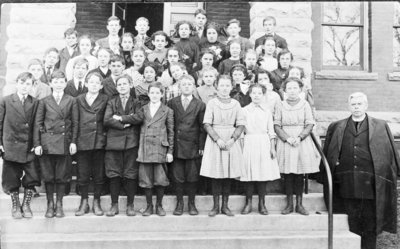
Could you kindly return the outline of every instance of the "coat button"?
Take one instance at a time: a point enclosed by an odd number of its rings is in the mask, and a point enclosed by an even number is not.
[[[357,166],[355,164],[354,168],[357,169]]]
[[[62,135],[65,135],[65,133],[62,133]]]
[[[30,125],[27,123],[24,125],[27,127]]]

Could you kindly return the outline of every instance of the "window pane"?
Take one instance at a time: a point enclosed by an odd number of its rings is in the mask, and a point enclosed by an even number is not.
[[[324,16],[323,21],[324,23],[351,24],[361,24],[361,20],[360,16],[361,10],[361,6],[360,2],[325,2],[324,5]]]
[[[334,66],[360,66],[360,28],[356,27],[346,27],[324,26],[323,29],[323,65]]]
[[[393,63],[394,67],[400,67],[400,28],[394,28],[393,31]]]

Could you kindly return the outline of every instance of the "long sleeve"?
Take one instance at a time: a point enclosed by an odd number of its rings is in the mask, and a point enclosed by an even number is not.
[[[199,136],[199,149],[202,150],[204,149],[206,137],[206,132],[203,126],[202,125],[204,119],[205,111],[205,104],[203,103],[202,102],[201,107],[198,117],[198,124],[200,129]]]
[[[104,118],[104,126],[116,129],[122,130],[124,129],[124,125],[120,122],[112,118],[114,114],[112,100],[109,100],[107,104],[105,113]]]
[[[245,127],[244,125],[240,125],[236,126],[236,127],[231,137],[236,141],[237,140],[238,140],[243,131],[244,131]]]
[[[166,124],[167,132],[167,136],[169,145],[167,153],[169,154],[173,154],[174,148],[174,113],[172,109],[169,109],[167,115]]]
[[[283,141],[286,141],[290,137],[282,128],[282,105],[278,105],[275,111],[274,118],[274,127],[276,135]]]
[[[3,130],[4,122],[6,111],[4,98],[3,98],[0,103],[0,146],[4,145],[3,144]]]
[[[41,100],[39,103],[36,114],[35,119],[33,137],[33,146],[36,147],[41,145],[41,140],[40,136],[41,132],[44,132],[44,125],[45,107],[45,103]]]
[[[205,122],[204,127],[205,130],[212,139],[213,141],[217,141],[219,138],[219,136],[212,127],[211,124],[206,123]]]
[[[121,122],[125,124],[139,125],[139,124],[143,123],[143,122],[145,118],[144,111],[144,107],[141,107],[138,111],[138,112],[127,115],[123,115],[121,116],[122,120]]]
[[[72,127],[72,138],[71,142],[76,144],[78,136],[79,126],[79,111],[77,101],[74,97],[72,107],[72,121],[71,119]]]

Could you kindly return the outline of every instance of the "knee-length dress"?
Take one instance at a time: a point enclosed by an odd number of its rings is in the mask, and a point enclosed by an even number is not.
[[[243,108],[244,113],[246,120],[243,153],[243,160],[244,158],[243,168],[244,176],[243,174],[239,181],[269,181],[281,178],[278,164],[276,158],[272,159],[270,153],[271,145],[270,140],[277,137],[276,136],[273,125],[273,120],[271,112],[267,104],[256,105],[252,103]]]
[[[243,161],[242,150],[238,140],[237,140],[229,150],[221,150],[215,141],[208,135],[206,140],[201,168],[200,175],[212,178],[240,178],[242,174],[241,169]],[[231,99],[229,103],[224,103],[219,100],[219,98],[214,98],[209,101],[207,105],[204,117],[203,124],[210,124],[222,140],[226,142],[230,139],[237,126],[241,125],[245,125],[245,121],[242,109],[238,101]]]
[[[320,157],[316,148],[312,141],[311,137],[307,136],[303,141],[301,141],[299,146],[295,147],[291,146],[290,144],[278,139],[277,144],[277,158],[281,173],[288,174],[292,173],[297,174],[305,174],[318,172],[319,170]],[[291,137],[298,137],[306,125],[315,124],[310,105],[305,100],[301,99],[298,103],[293,106],[289,105],[285,100],[282,104],[277,106],[277,110],[275,111],[274,124],[281,126],[284,131]]]

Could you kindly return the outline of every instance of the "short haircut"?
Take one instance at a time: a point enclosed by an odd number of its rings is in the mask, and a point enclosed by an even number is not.
[[[99,78],[101,85],[103,85],[103,78],[100,73],[95,71],[96,72],[91,72],[86,76],[85,80],[86,84],[88,82],[90,78],[94,76]]]
[[[198,14],[201,14],[207,17],[207,14],[205,10],[204,9],[200,9],[200,8],[196,10],[194,14],[195,18]]]
[[[136,51],[141,51],[144,55],[146,58],[146,52],[144,48],[140,46],[136,46],[138,47],[134,47],[132,50],[131,54],[134,55],[132,54]]]
[[[122,35],[121,39],[121,43],[124,37],[129,37],[133,40],[131,41],[134,42],[134,35],[130,32],[126,32]]]
[[[284,90],[282,91],[286,91],[286,87],[289,82],[296,82],[302,90],[304,84],[303,84],[302,80],[297,78],[291,77],[289,78],[288,78],[283,82],[281,88]]]
[[[120,22],[120,19],[116,16],[112,16],[108,18],[107,23],[108,24],[112,21],[116,21]]]
[[[228,42],[229,46],[228,44],[230,50],[230,46],[233,44],[239,44],[240,47],[242,51],[243,50],[242,47],[242,45],[239,39],[234,39]]]
[[[275,47],[277,47],[276,42],[273,37],[269,36],[265,38],[264,45],[266,41],[273,41],[275,43]]]
[[[64,33],[64,38],[68,37],[66,36],[75,35],[77,38],[78,36],[78,32],[73,28],[68,28]]]
[[[65,73],[59,70],[55,70],[51,75],[51,82],[54,79],[65,79],[66,81],[66,77]]]
[[[40,65],[43,70],[44,68],[44,66],[41,60],[36,58],[32,59],[31,59],[28,64],[28,68],[27,66],[28,70],[31,66],[36,65]]]
[[[288,49],[284,49],[280,51],[277,56],[277,60],[279,65],[281,64],[279,62],[281,57],[282,56],[286,54],[290,54],[291,61],[293,61],[293,55]]]
[[[235,71],[239,71],[243,72],[245,78],[249,77],[248,76],[248,73],[246,67],[244,65],[240,64],[236,64],[232,66],[230,70],[230,76],[233,77],[233,72]]]
[[[88,69],[89,65],[89,63],[87,59],[83,58],[78,58],[80,59],[77,59],[74,61],[73,68],[75,68],[75,66],[80,66],[84,64],[86,64],[86,69]]]
[[[112,55],[110,59],[109,64],[116,62],[121,62],[124,66],[125,64],[125,60],[122,56],[118,55]]]
[[[272,16],[266,16],[263,20],[263,24],[264,26],[264,22],[268,21],[272,21],[275,27],[276,25],[276,18]]]
[[[89,40],[92,47],[93,47],[94,43],[93,45],[93,40],[92,40],[90,35],[88,34],[85,34],[81,35],[78,39],[78,45],[82,40],[86,39]]]
[[[138,22],[142,21],[147,23],[149,26],[149,20],[145,17],[139,17],[136,21],[135,23],[137,26]]]
[[[218,86],[220,81],[223,80],[228,80],[232,83],[231,84],[233,88],[233,83],[232,79],[229,75],[223,74],[224,75],[220,75],[216,83],[216,86]]]
[[[237,24],[239,28],[240,26],[241,28],[241,24],[239,20],[237,19],[232,19],[228,21],[227,26],[228,27],[232,24]]]
[[[51,47],[47,49],[46,50],[44,54],[46,57],[49,53],[53,52],[57,53],[59,57],[59,52],[57,48],[53,47]]]
[[[164,94],[165,89],[161,82],[155,82],[151,83],[148,87],[148,92],[150,92],[150,90],[153,86],[153,88],[157,88],[160,89],[161,94]]]
[[[123,79],[127,79],[129,83],[129,85],[132,85],[133,84],[133,80],[132,77],[127,74],[123,74],[121,75],[115,79],[115,82],[117,86],[119,80]]]
[[[164,36],[167,43],[166,48],[170,47],[173,43],[169,36],[163,31],[160,30],[155,32],[151,35],[151,40],[154,41],[155,41],[155,37],[158,36]]]
[[[361,92],[355,92],[351,94],[350,94],[348,98],[348,103],[350,103],[351,99],[356,98],[362,98],[364,102],[368,104],[368,100],[367,95]]]
[[[179,78],[178,82],[179,84],[184,80],[190,81],[193,85],[195,85],[195,81],[193,77],[190,75],[183,75]]]
[[[259,88],[261,89],[263,94],[265,94],[267,90],[265,86],[257,83],[255,84],[250,85],[248,90],[249,94],[251,94],[254,88]]]
[[[271,82],[271,73],[269,71],[259,68],[258,69],[255,74],[255,79],[253,80],[257,83],[260,83],[258,82],[259,80],[259,75],[262,74],[267,74],[268,77]]]
[[[109,48],[101,47],[100,47],[97,53],[97,58],[99,55],[100,51],[104,51],[108,53],[110,57],[112,54],[113,54],[111,50]]]
[[[217,79],[219,74],[218,71],[218,70],[213,67],[209,67],[211,68],[206,68],[201,70],[200,72],[199,70],[199,75],[200,73],[202,78],[203,76],[206,72],[212,72]]]
[[[22,82],[26,82],[29,79],[33,79],[33,75],[29,72],[23,72],[21,73],[17,76],[16,81],[17,82],[21,80]]]

